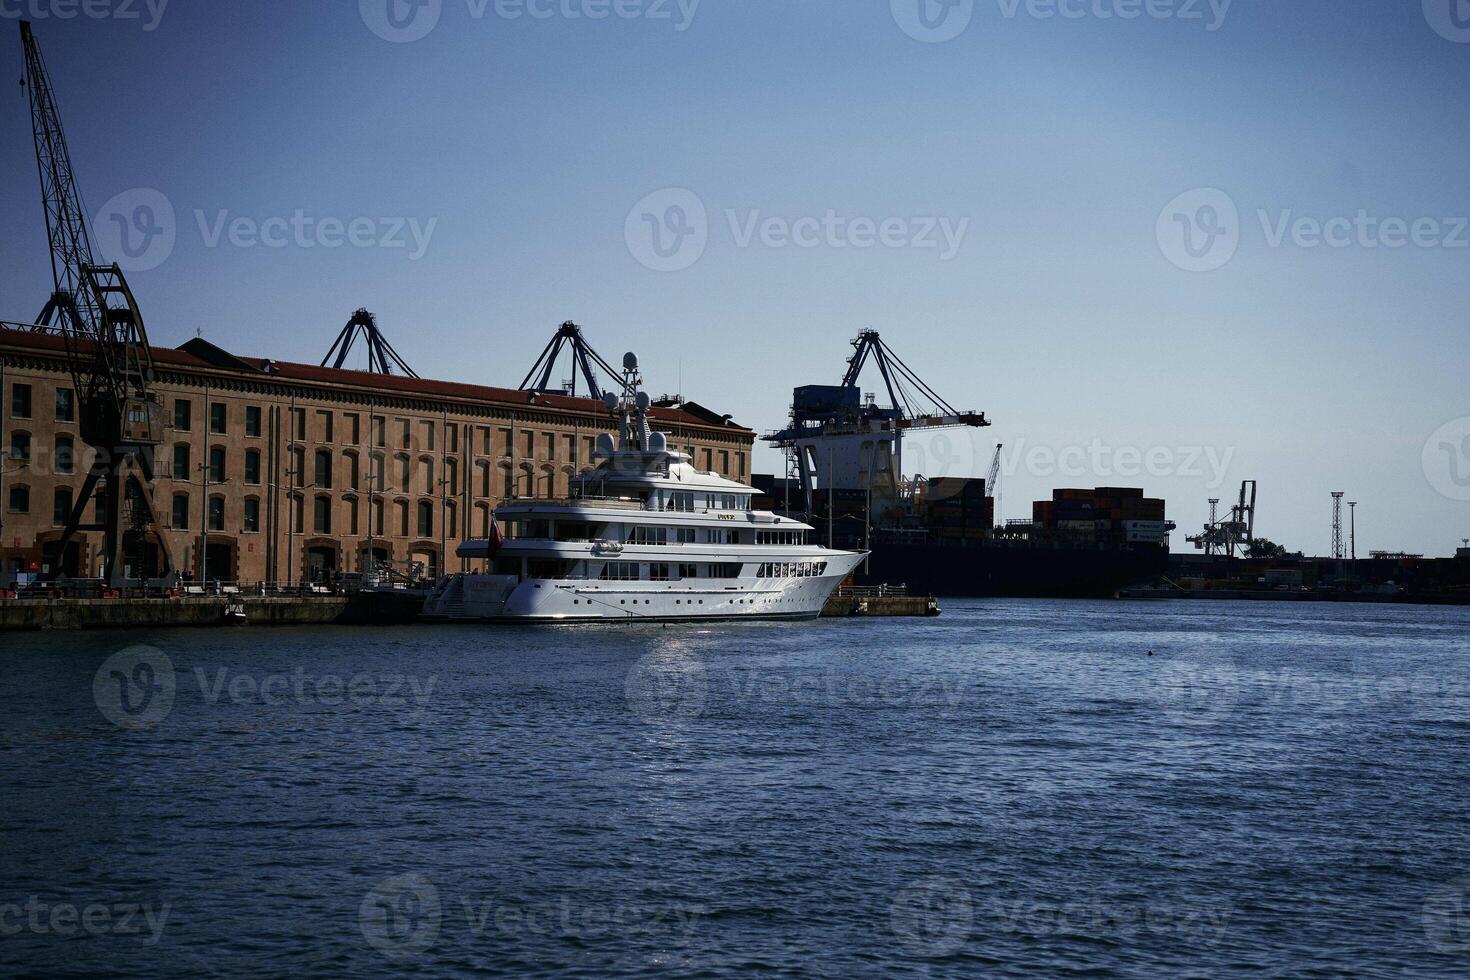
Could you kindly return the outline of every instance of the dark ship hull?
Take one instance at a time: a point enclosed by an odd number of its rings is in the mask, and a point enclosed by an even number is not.
[[[1121,589],[1154,579],[1168,572],[1169,551],[1158,545],[1134,545],[1118,549],[1078,544],[1044,545],[1019,541],[873,542],[871,558],[855,572],[858,584],[905,584],[911,592],[942,597],[1108,598]]]

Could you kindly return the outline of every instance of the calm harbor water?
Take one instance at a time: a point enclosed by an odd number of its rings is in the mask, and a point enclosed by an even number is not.
[[[6,691],[0,725],[0,973],[391,976],[405,972],[625,976],[675,970],[698,976],[791,975],[1447,975],[1470,973],[1470,609],[1259,603],[1112,603],[949,600],[941,619],[542,630],[452,627],[37,634],[0,636]]]

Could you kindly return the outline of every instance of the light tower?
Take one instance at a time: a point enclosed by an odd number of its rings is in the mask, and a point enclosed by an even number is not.
[[[1341,508],[1345,492],[1335,491],[1331,493],[1333,500],[1332,545],[1333,558],[1340,560],[1344,557],[1344,549]]]
[[[1356,500],[1348,502],[1350,514],[1350,557],[1354,562],[1356,559],[1355,513],[1357,504]]]

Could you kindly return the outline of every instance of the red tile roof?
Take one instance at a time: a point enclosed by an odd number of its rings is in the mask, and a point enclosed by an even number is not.
[[[333,368],[253,357],[238,357],[240,361],[259,371],[283,379],[397,392],[427,396],[550,408],[605,415],[606,408],[597,400],[495,387]],[[11,329],[0,327],[0,344],[64,353],[65,341],[58,335]],[[152,357],[157,364],[209,370],[230,370],[184,349],[151,347]],[[653,408],[649,411],[653,419],[690,426],[745,433],[753,431],[732,422],[717,426],[688,412],[674,408]]]

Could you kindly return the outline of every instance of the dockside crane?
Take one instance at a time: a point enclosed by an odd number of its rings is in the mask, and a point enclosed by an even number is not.
[[[399,354],[379,329],[374,315],[366,309],[360,308],[354,312],[321,362],[321,366],[342,369],[357,340],[360,336],[368,352],[368,369],[371,373],[393,375],[395,367],[403,376],[418,379],[418,375]]]
[[[586,397],[598,400],[604,399],[604,390],[600,384],[597,372],[599,368],[610,377],[616,379],[621,375],[588,344],[576,323],[569,321],[562,324],[519,386],[519,390],[556,394],[569,394],[575,397],[577,393],[577,379],[579,372],[585,381]],[[553,371],[564,347],[570,351],[571,365],[570,380],[559,386],[552,386]]]
[[[81,530],[103,533],[104,582],[115,588],[153,579],[171,582],[177,577],[167,542],[159,532],[153,498],[155,448],[163,441],[163,409],[151,389],[154,369],[144,323],[135,298],[119,265],[100,265],[94,258],[82,199],[77,186],[51,82],[28,21],[20,26],[35,148],[50,249],[54,289],[37,322],[61,333],[74,385],[81,439],[93,450],[93,461],[63,530],[48,577],[59,577],[67,563],[68,548]],[[84,524],[84,517],[100,487],[96,520]]]
[[[979,428],[991,425],[982,412],[958,411],[915,373],[882,339],[877,330],[862,330],[851,343],[854,350],[839,386],[807,385],[794,389],[790,423],[786,429],[763,436],[763,440],[787,452],[800,478],[807,513],[812,514],[814,489],[863,491],[873,499],[873,516],[879,521],[892,516],[902,505],[902,439],[906,433],[956,428]],[[881,403],[874,397],[864,398],[858,384],[863,369],[870,363],[879,370],[888,401]]]
[[[1187,537],[1187,541],[1210,556],[1222,554],[1228,558],[1235,558],[1238,550],[1243,554],[1248,552],[1254,537],[1254,525],[1257,491],[1257,480],[1247,480],[1242,482],[1237,503],[1232,506],[1229,517],[1224,520],[1215,520],[1215,500],[1211,499],[1211,519],[1199,534]]]

